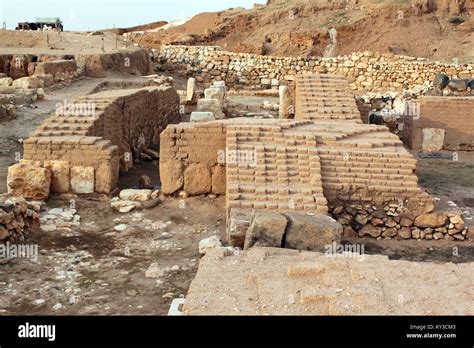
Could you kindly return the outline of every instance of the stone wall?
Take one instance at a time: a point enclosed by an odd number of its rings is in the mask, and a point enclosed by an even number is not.
[[[9,199],[0,198],[0,243],[10,242],[14,243],[23,239],[24,235],[28,230],[39,227],[39,215],[40,205],[38,204],[28,202],[22,198],[7,198]]]
[[[441,150],[441,149],[454,151],[465,150],[474,150],[474,123],[472,119],[474,107],[474,97],[428,97],[426,96],[419,99],[419,116],[404,116],[404,141],[412,150]]]
[[[103,193],[110,193],[116,186],[120,169],[127,170],[143,150],[159,142],[159,135],[164,128],[178,116],[179,98],[175,90],[170,87],[148,87],[141,89],[117,90],[102,92],[77,99],[66,107],[62,106],[35,131],[24,143],[24,161],[9,168],[8,184],[10,193],[27,197],[33,196],[19,179],[39,167],[43,167],[51,172],[51,191],[57,193],[73,192],[85,194],[94,192]],[[49,192],[45,192],[39,196],[31,198],[46,198]]]
[[[335,58],[304,58],[263,56],[259,55],[228,52],[224,51],[217,47],[191,46],[164,46],[161,50],[155,53],[160,61],[167,64],[170,68],[183,70],[190,76],[196,77],[198,81],[208,83],[214,80],[225,80],[227,85],[231,86],[240,85],[261,88],[275,87],[293,80],[296,74],[304,72],[329,73],[336,73],[344,76],[348,79],[350,88],[359,91],[372,91],[391,90],[400,91],[405,87],[410,88],[431,82],[437,72],[444,72],[451,78],[473,78],[472,65],[450,65],[431,62],[423,58],[408,57],[389,54],[382,54],[369,52],[355,53],[350,56],[343,56]]]
[[[160,149],[160,175],[163,193],[172,194],[182,189],[189,194],[206,194],[210,193],[219,194],[225,194],[225,163],[219,158],[219,154],[225,153],[226,145],[226,130],[225,123],[221,121],[202,123],[181,123],[177,125],[171,125],[161,134]]]

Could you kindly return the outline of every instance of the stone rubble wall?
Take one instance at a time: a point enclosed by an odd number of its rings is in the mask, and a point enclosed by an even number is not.
[[[22,240],[26,232],[34,228],[40,227],[39,215],[40,205],[38,204],[28,202],[21,198],[9,198],[7,199],[0,199],[0,243],[4,243],[9,242],[14,243]]]
[[[340,224],[344,226],[344,237],[363,237],[367,236],[375,238],[398,239],[457,240],[474,239],[474,235],[472,231],[467,228],[463,219],[457,212],[433,212],[429,213],[415,214],[400,201],[400,203],[384,205],[358,204],[348,204],[336,206],[330,209],[333,215]]]
[[[179,108],[179,97],[172,87],[146,87],[142,89],[116,90],[103,92],[79,98],[71,104],[80,107],[87,107],[82,113],[69,115],[65,112],[57,111],[40,125],[30,137],[24,141],[24,161],[9,168],[8,186],[11,193],[27,197],[32,195],[20,179],[38,167],[43,167],[51,172],[51,192],[60,193],[72,192],[86,194],[95,192],[100,193],[109,193],[116,187],[119,171],[128,169],[143,150],[159,142],[159,133],[178,116]],[[48,192],[41,191],[37,199],[47,198]]]
[[[350,88],[355,91],[376,91],[389,90],[400,91],[405,87],[409,89],[425,84],[431,84],[436,73],[444,72],[451,78],[460,78],[473,79],[472,65],[454,65],[431,62],[423,58],[419,58],[369,52],[355,53],[349,56],[342,56],[334,58],[326,58],[278,57],[222,51],[219,47],[199,46],[163,46],[160,51],[154,51],[157,60],[167,64],[174,69],[180,69],[190,76],[196,77],[199,82],[209,83],[215,80],[223,79],[229,86],[241,85],[247,87],[266,88],[273,87],[293,81],[296,75],[305,72],[339,74],[347,78]]]
[[[474,150],[474,122],[472,119],[474,112],[474,97],[432,97],[424,96],[418,100],[420,109],[419,117],[410,115],[404,116],[404,141],[407,146],[414,150],[423,150],[423,129],[443,129],[445,133],[444,141],[440,138],[442,149],[452,151],[457,151]]]

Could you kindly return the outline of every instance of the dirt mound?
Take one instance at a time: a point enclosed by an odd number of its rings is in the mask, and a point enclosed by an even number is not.
[[[310,56],[336,55],[367,50],[412,55],[450,62],[454,58],[458,58],[460,62],[474,61],[474,21],[472,13],[474,6],[470,0],[316,0],[312,1],[298,0],[284,1],[276,0],[250,10],[238,8],[215,13],[201,13],[183,25],[159,32],[147,33],[141,40],[141,45],[158,48],[162,44],[217,45],[231,51],[263,54],[267,55]],[[337,31],[331,40],[329,33],[331,27]]]

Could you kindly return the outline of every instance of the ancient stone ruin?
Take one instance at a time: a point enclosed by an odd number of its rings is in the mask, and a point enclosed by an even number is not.
[[[183,190],[188,194],[226,194],[228,221],[228,241],[234,246],[242,247],[246,245],[282,246],[284,238],[291,245],[287,224],[300,224],[308,227],[308,233],[300,233],[293,245],[300,249],[318,250],[341,237],[342,231],[334,221],[333,232],[327,234],[327,238],[316,242],[311,241],[312,235],[322,235],[319,226],[327,226],[330,222],[322,223],[317,215],[331,213],[343,227],[345,236],[428,239],[453,238],[464,240],[467,232],[461,218],[433,211],[435,201],[418,186],[415,158],[404,148],[401,140],[389,132],[387,127],[363,124],[355,102],[348,92],[344,78],[324,74],[314,75],[302,74],[296,80],[295,120],[259,120],[235,119],[194,124],[171,125],[162,133],[160,170],[163,193],[172,194]],[[258,227],[260,219],[263,225],[270,223],[272,227]],[[314,216],[301,215],[308,212]]]
[[[24,159],[18,164],[9,168],[8,187],[13,195],[36,199],[46,199],[50,193],[65,193],[72,192],[81,194],[102,193],[111,193],[116,187],[120,170],[127,170],[133,165],[133,161],[144,149],[159,142],[160,133],[178,114],[179,101],[176,91],[171,87],[146,87],[141,89],[106,91],[83,97],[69,104],[65,101],[52,116],[45,121],[24,143]],[[42,178],[41,182],[37,180],[38,185],[32,184],[31,177]],[[46,183],[51,182],[50,188]]]
[[[232,9],[230,13],[206,14],[187,25],[166,22],[85,33],[49,33],[0,30],[0,130],[0,228],[0,246],[26,242],[39,247],[39,264],[0,259],[0,266],[9,266],[0,281],[6,289],[0,298],[0,313],[74,313],[78,307],[85,314],[163,314],[178,315],[235,314],[360,315],[385,314],[472,314],[471,272],[473,229],[472,169],[474,144],[474,85],[472,63],[408,56],[415,52],[393,45],[381,53],[368,44],[355,49],[347,34],[330,27],[302,35],[294,31],[268,33],[257,43],[234,36],[261,19],[263,28],[274,21],[284,16],[288,1],[269,1],[252,9]],[[302,31],[308,17],[348,6],[367,6],[355,1],[301,4]],[[429,1],[410,7],[410,17],[434,12]],[[22,290],[34,297],[29,303],[16,300]],[[31,283],[26,273],[34,273],[42,287]],[[213,29],[200,30],[203,22],[215,22]],[[452,31],[468,36],[465,24]],[[356,30],[363,21],[341,26]],[[286,56],[280,52],[296,48],[295,54]],[[400,21],[400,28],[413,28]],[[281,34],[287,42],[276,42]],[[426,57],[442,56],[434,51]]]

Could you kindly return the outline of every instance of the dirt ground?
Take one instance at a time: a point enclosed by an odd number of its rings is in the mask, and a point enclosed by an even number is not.
[[[225,197],[166,198],[155,208],[123,214],[113,211],[108,202],[100,199],[88,200],[72,195],[49,198],[47,209],[74,204],[82,223],[70,231],[34,232],[29,235],[27,243],[39,245],[39,258],[37,263],[27,259],[16,259],[0,266],[0,315],[34,314],[115,314],[166,315],[173,299],[185,296],[196,273],[200,258],[197,245],[201,239],[214,235],[222,237],[225,232]],[[100,83],[107,79],[140,79],[113,74],[103,79],[80,79],[70,85],[45,91],[47,99],[36,104],[37,108],[25,108],[19,111],[16,118],[0,125],[0,192],[5,192],[7,167],[15,162],[15,153],[22,153],[19,139],[23,139],[49,115],[56,102],[89,93]],[[419,159],[418,169],[422,185],[445,204],[451,200],[470,214],[473,210],[474,154],[458,153],[459,161],[435,159]],[[351,243],[366,243],[366,253],[387,255],[392,258],[418,262],[463,263],[474,261],[474,243],[460,243],[444,241],[408,241],[357,239]],[[120,177],[120,188],[136,187],[138,174],[148,174],[155,185],[160,183],[157,162],[137,165],[128,173]],[[257,105],[261,100],[235,97],[234,102],[248,101]],[[127,225],[122,232],[114,230],[118,225]],[[178,88],[184,87],[184,80],[177,79]],[[408,266],[405,272],[411,272]]]
[[[454,56],[458,58],[460,63],[472,63],[474,58],[473,43],[474,43],[472,6],[471,1],[445,0],[422,1],[418,0],[275,0],[264,6],[251,9],[235,8],[215,13],[200,13],[184,24],[164,31],[150,31],[144,37],[140,34],[136,38],[144,46],[158,48],[163,44],[210,45],[217,45],[229,51],[282,56],[322,56],[329,43],[328,29],[335,28],[338,32],[334,55],[345,55],[353,52],[369,50],[374,52],[399,54],[426,58],[451,63]],[[460,15],[465,21],[459,25],[450,22],[455,15]],[[462,4],[466,4],[467,10],[461,13]]]

